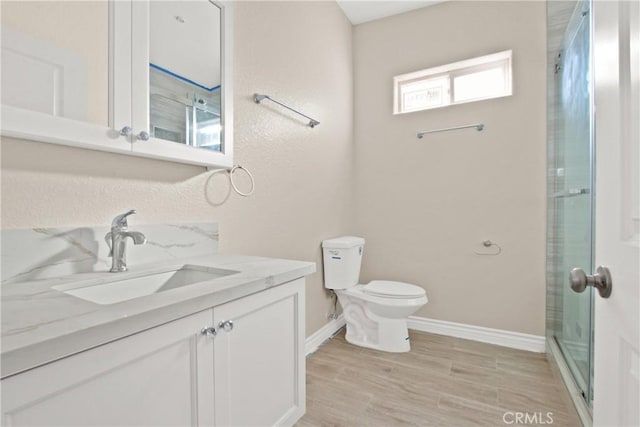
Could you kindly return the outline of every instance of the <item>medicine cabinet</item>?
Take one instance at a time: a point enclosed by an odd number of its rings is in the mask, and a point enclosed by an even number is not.
[[[84,2],[52,1],[2,1],[2,135],[18,138],[218,168],[231,167],[233,160],[232,7],[230,3],[207,0],[107,0]]]

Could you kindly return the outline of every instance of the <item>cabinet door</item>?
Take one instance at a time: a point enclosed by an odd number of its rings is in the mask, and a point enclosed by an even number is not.
[[[248,426],[291,425],[305,413],[304,297],[304,279],[299,279],[287,284],[225,304],[214,309],[215,324],[232,320],[234,328],[225,331],[223,326],[219,327],[215,349],[215,406],[216,426]]]
[[[131,80],[111,81],[110,68],[114,66],[112,54],[126,59],[131,57],[130,31],[115,31],[114,24],[123,11],[111,7],[116,4],[106,0],[82,2],[50,1],[41,2],[23,1],[2,1],[1,33],[2,136],[6,136],[122,153],[131,153],[131,144],[115,130],[131,122],[130,114],[119,122],[113,120],[113,103],[116,92],[125,93],[130,98]],[[118,67],[131,67],[126,62]]]
[[[211,325],[212,311],[208,310],[151,329],[2,380],[2,425],[9,426],[159,426],[172,425],[189,426],[213,424],[213,339],[199,333],[204,326]]]

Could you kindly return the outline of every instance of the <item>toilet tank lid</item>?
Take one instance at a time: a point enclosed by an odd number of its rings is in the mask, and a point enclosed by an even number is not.
[[[364,238],[353,236],[344,236],[341,237],[323,240],[322,245],[323,248],[344,249],[364,245],[365,241]]]

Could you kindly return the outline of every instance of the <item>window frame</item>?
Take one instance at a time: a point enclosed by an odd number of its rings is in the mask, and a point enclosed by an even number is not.
[[[442,73],[435,75],[431,75],[427,77],[419,77],[409,80],[402,82],[402,85],[407,85],[423,81],[434,81],[441,80],[446,77],[448,88],[448,93],[443,95],[443,100],[445,96],[448,99],[448,103],[442,105],[423,107],[401,111],[404,113],[419,111],[426,109],[441,108],[445,106],[451,105],[451,91],[452,83],[451,76],[447,73]],[[399,106],[403,105],[403,92],[400,90],[398,90],[398,97],[396,100]]]
[[[400,75],[394,77],[394,97],[393,114],[403,114],[427,110],[472,102],[509,96],[513,95],[513,78],[512,49],[469,59]],[[504,91],[500,94],[487,96],[459,101],[455,101],[455,78],[497,68],[503,68],[505,77],[504,84]],[[439,105],[408,109],[404,108],[402,87],[409,84],[425,81],[442,79],[443,77],[448,79],[448,93],[449,103]]]

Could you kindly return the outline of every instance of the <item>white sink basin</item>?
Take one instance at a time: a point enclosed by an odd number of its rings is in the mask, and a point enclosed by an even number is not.
[[[106,305],[124,301],[185,286],[212,280],[238,273],[237,271],[192,265],[184,265],[177,267],[163,268],[142,273],[113,273],[113,278],[109,277],[91,281],[85,281],[62,285],[54,286],[53,289],[63,292],[69,295],[99,304]]]

